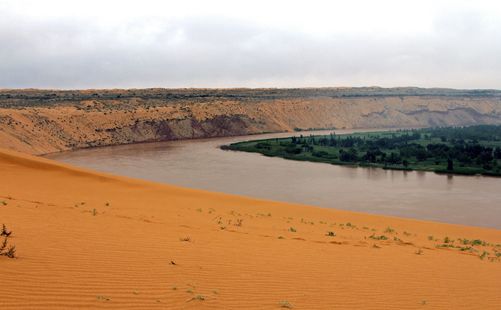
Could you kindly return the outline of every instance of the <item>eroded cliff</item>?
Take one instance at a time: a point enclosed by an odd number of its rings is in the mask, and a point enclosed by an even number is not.
[[[379,88],[324,88],[314,89],[155,89],[63,91],[43,90],[0,90],[0,146],[32,154],[40,154],[87,147],[122,144],[138,142],[237,135],[316,128],[376,128],[438,126],[480,124],[501,124],[501,92],[494,91],[402,88],[387,89]]]

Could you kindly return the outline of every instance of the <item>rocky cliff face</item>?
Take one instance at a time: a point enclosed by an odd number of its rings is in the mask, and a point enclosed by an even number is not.
[[[87,147],[122,144],[138,142],[251,134],[265,132],[292,131],[296,129],[331,128],[373,128],[412,127],[485,124],[501,124],[501,91],[467,91],[459,90],[402,88],[392,89],[370,88],[326,88],[322,89],[240,89],[218,90],[193,89],[101,90],[71,91],[28,90],[0,90],[0,146],[33,154],[40,154]]]

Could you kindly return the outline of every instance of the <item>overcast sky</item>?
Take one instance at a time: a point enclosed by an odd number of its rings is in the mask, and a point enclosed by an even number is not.
[[[0,0],[0,88],[53,88],[234,87],[392,86],[448,87],[459,88],[501,88],[501,1],[380,0],[340,1],[259,1],[191,1],[187,0],[167,1],[142,0],[138,1],[74,0],[46,1]]]

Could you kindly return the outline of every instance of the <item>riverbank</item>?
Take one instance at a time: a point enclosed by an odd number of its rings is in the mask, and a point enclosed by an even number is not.
[[[258,153],[270,157],[277,157],[299,161],[319,162],[337,165],[344,165],[356,167],[367,167],[406,171],[426,171],[444,174],[467,175],[471,176],[480,175],[495,177],[501,177],[501,126],[491,125],[478,125],[463,127],[449,127],[390,131],[384,132],[369,132],[338,135],[332,133],[328,135],[303,135],[277,139],[262,139],[239,142],[221,146],[222,150],[228,150]]]
[[[499,305],[501,285],[501,263],[496,253],[500,253],[501,230],[402,219],[269,201],[189,189],[103,174],[9,151],[1,150],[0,155],[0,169],[3,179],[1,191],[0,219],[13,233],[9,240],[17,249],[17,259],[0,256],[0,272],[2,283],[0,304],[3,309],[37,308],[46,309],[77,307],[90,308],[248,308],[275,309],[291,306],[297,309],[381,309],[414,309],[428,307],[448,309],[475,308],[494,309]]]

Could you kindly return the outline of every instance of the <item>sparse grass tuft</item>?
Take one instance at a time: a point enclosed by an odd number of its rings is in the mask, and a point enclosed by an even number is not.
[[[0,256],[5,256],[9,258],[16,258],[16,249],[15,245],[10,245],[9,247],[8,240],[8,239],[12,233],[12,231],[8,231],[5,225],[3,223],[2,227],[1,236],[5,236],[3,241],[0,245]]]
[[[203,301],[207,298],[203,295],[199,295],[201,294],[197,295],[188,300],[187,302],[194,301]]]
[[[100,295],[99,295],[95,297],[98,299],[96,300],[105,301],[109,301],[112,299],[106,296]]]
[[[326,236],[333,237],[337,236],[336,235],[336,233],[332,231],[328,231],[326,234]]]
[[[486,246],[487,244],[488,243],[484,241],[479,239],[470,240],[466,239],[458,239],[460,243],[464,244],[462,245],[480,246]]]
[[[294,233],[298,231],[293,227],[290,227],[289,230],[290,232],[294,232]]]
[[[179,239],[180,241],[185,242],[190,242],[191,240],[191,239],[188,235],[187,237],[183,237]]]
[[[279,304],[281,308],[291,309],[293,308],[292,304],[288,301],[286,300],[282,300],[284,301],[280,301]]]
[[[16,247],[14,246],[10,246],[7,250],[4,255],[8,257],[9,258],[16,258]]]
[[[387,239],[389,238],[384,235],[376,236],[375,234],[371,234],[373,235],[369,236],[370,239],[379,240],[389,240]]]
[[[385,230],[384,233],[388,233],[391,234],[395,232],[396,231],[392,228],[388,226]]]
[[[0,236],[10,237],[10,236],[12,233],[12,231],[9,231],[4,223],[3,225],[2,223],[2,229],[0,233]]]
[[[484,252],[478,257],[482,260],[490,254],[486,251],[482,251]]]

